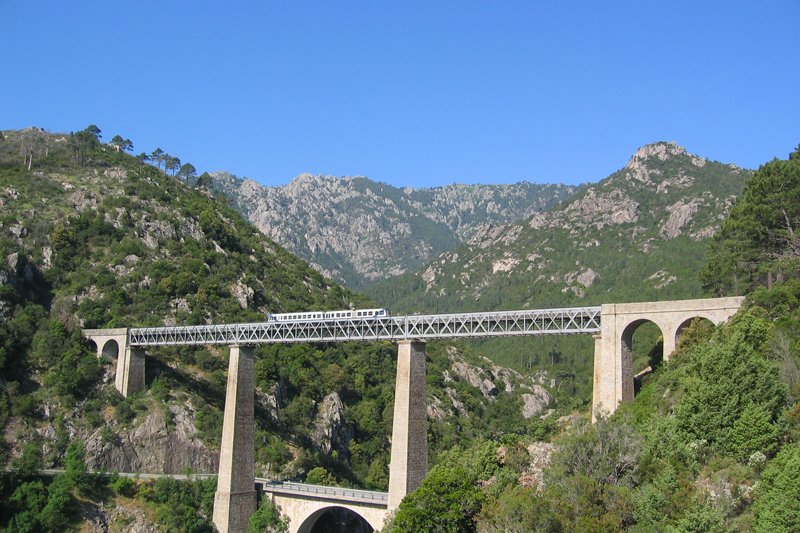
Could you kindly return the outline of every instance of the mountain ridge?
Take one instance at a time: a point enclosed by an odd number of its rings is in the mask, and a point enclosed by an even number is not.
[[[397,310],[418,312],[525,307],[579,305],[589,297],[626,299],[688,297],[702,293],[695,274],[705,257],[705,242],[716,230],[752,171],[711,161],[689,153],[674,142],[655,142],[639,148],[624,167],[597,183],[585,185],[581,190],[555,208],[532,215],[522,222],[485,228],[474,235],[465,245],[442,254],[417,272],[376,284],[367,293],[387,305],[391,302]],[[642,287],[635,295],[611,286],[625,279]]]
[[[399,188],[362,177],[342,177],[302,174],[284,186],[264,187],[250,179],[241,179],[225,172],[211,173],[211,190],[223,195],[261,231],[309,262],[326,275],[357,289],[384,278],[408,272],[439,253],[452,248],[469,238],[485,224],[511,222],[543,209],[574,193],[577,187],[560,185],[540,185],[524,182],[508,185],[451,185],[424,189]]]

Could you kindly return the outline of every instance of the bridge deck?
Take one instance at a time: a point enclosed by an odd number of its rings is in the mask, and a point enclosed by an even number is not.
[[[551,335],[599,332],[601,308],[597,306],[555,309],[508,311],[457,314],[415,315],[372,318],[324,319],[310,321],[270,321],[266,322],[213,325],[136,328],[129,329],[129,346],[232,344],[250,345],[272,343],[393,340],[529,335]]]
[[[260,479],[256,478],[256,482],[263,483],[263,490],[269,493],[309,497],[317,499],[324,499],[371,505],[385,508],[388,504],[388,493],[347,488],[315,485]]]

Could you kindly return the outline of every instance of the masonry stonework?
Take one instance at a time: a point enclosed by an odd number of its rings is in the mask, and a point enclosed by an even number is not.
[[[222,438],[220,448],[220,461],[218,481],[213,513],[213,521],[219,533],[243,533],[247,531],[249,519],[256,509],[254,439],[254,383],[253,379],[254,359],[252,347],[233,345],[230,349],[230,353]]]
[[[744,297],[719,298],[621,304],[605,304],[601,306],[601,334],[595,337],[595,353],[592,421],[599,415],[609,415],[615,411],[619,403],[633,400],[632,337],[638,326],[646,322],[651,322],[657,325],[662,333],[664,361],[668,361],[675,349],[682,329],[694,318],[704,318],[717,325],[727,320],[736,313],[743,303]]]
[[[425,343],[417,341],[410,340],[398,342],[398,352],[394,412],[388,498],[388,508],[390,512],[398,506],[405,495],[419,487],[428,471],[427,442],[427,392],[425,374]]]

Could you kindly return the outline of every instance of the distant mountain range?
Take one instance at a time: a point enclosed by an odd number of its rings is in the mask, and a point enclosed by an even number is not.
[[[522,222],[482,227],[472,235],[468,243],[440,255],[417,272],[386,280],[369,289],[370,295],[394,310],[407,312],[506,309],[638,301],[701,296],[702,290],[696,274],[704,263],[706,241],[718,228],[752,171],[694,156],[675,143],[659,142],[641,147],[623,168],[596,184],[586,186],[556,208],[530,215]]]
[[[285,186],[265,187],[249,179],[241,179],[225,172],[211,173],[213,192],[227,196],[232,205],[265,234],[310,263],[324,274],[353,288],[362,289],[376,281],[414,271],[442,253],[460,245],[489,227],[514,222],[551,207],[575,193],[578,187],[561,185],[542,185],[524,182],[507,185],[452,185],[425,189],[398,188],[362,177],[342,177],[301,175]]]

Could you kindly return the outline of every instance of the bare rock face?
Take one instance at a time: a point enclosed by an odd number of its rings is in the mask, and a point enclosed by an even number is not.
[[[111,178],[123,183],[128,180],[128,173],[126,169],[119,167],[114,167],[104,171],[104,175]]]
[[[87,465],[90,469],[124,472],[165,473],[179,474],[187,470],[197,473],[214,473],[218,471],[219,459],[219,452],[210,450],[195,435],[194,414],[188,407],[177,405],[169,405],[175,429],[168,429],[162,412],[158,410],[148,412],[137,426],[127,431],[118,431],[112,442],[102,439],[100,430],[89,436],[86,443]]]
[[[143,231],[142,242],[148,247],[152,249],[158,248],[160,242],[167,240],[174,239],[176,234],[171,224],[166,221],[161,220],[153,222],[142,222]]]
[[[344,412],[344,406],[337,392],[333,392],[325,397],[319,406],[314,428],[311,434],[311,440],[318,449],[327,455],[335,451],[344,457],[347,453],[348,446],[353,437],[353,428],[345,421]]]
[[[87,530],[92,533],[106,533],[109,531],[117,531],[121,533],[157,533],[159,529],[158,525],[152,522],[141,508],[134,506],[126,506],[112,503],[113,506],[106,508],[106,504],[102,504],[98,507],[92,509],[88,518],[88,523],[83,531]]]
[[[466,381],[475,388],[478,388],[486,399],[493,400],[498,392],[496,385],[489,379],[485,377],[483,372],[480,368],[470,365],[463,361],[453,361],[452,368],[454,373]]]
[[[592,226],[597,229],[612,225],[618,225],[637,221],[639,217],[639,205],[622,190],[616,189],[609,192],[599,192],[595,187],[588,190],[585,196],[569,205],[564,211],[567,219],[571,225],[576,225],[581,228],[586,228]]]
[[[432,420],[441,421],[448,417],[453,415],[452,410],[446,408],[441,400],[435,396],[431,396],[427,406],[427,417]]]
[[[455,389],[448,387],[445,390],[452,404],[454,409],[458,412],[461,417],[469,418],[469,413],[466,409],[465,405],[461,402]]]
[[[660,233],[662,237],[668,240],[673,239],[682,234],[682,228],[692,221],[692,217],[697,213],[699,201],[695,199],[687,202],[681,200],[667,207],[669,217],[661,228]]]
[[[253,289],[247,285],[240,279],[237,282],[229,287],[231,292],[237,300],[242,309],[247,309],[255,293]]]
[[[636,153],[632,156],[625,168],[627,174],[629,178],[645,184],[652,184],[651,176],[661,174],[658,170],[651,168],[647,165],[647,159],[656,158],[662,161],[666,160],[670,157],[682,155],[687,153],[683,147],[679,146],[673,142],[660,142],[658,143],[649,144],[638,149]]]
[[[271,385],[267,390],[263,391],[257,387],[255,393],[257,403],[269,413],[273,420],[277,420],[280,408],[283,404],[283,400],[285,393],[283,382],[279,380]]]
[[[531,391],[530,393],[523,393],[521,396],[523,403],[522,412],[522,416],[526,419],[541,415],[547,408],[551,401],[551,397],[545,388],[538,384],[534,384],[530,387]]]
[[[523,380],[523,376],[518,372],[512,369],[500,366],[496,364],[487,358],[483,357],[485,362],[490,365],[490,373],[495,382],[500,381],[503,385],[505,392],[513,392],[518,384]]]
[[[550,464],[555,447],[553,444],[544,442],[535,442],[528,446],[527,450],[531,461],[519,478],[520,485],[527,487],[534,487],[541,488],[543,483],[543,472]]]

